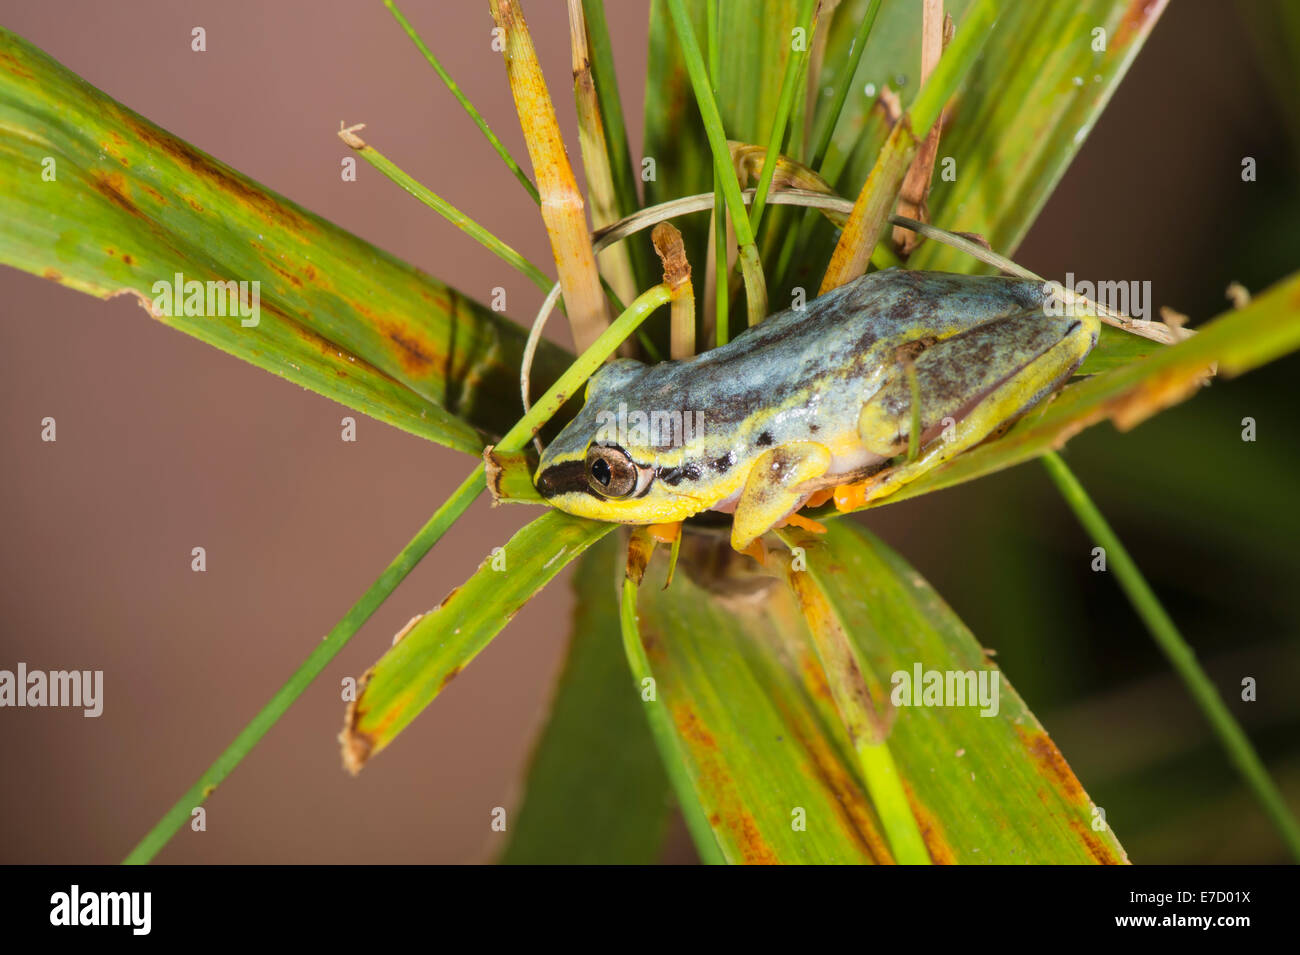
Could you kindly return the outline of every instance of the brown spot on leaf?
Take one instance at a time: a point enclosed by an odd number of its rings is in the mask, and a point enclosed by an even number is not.
[[[278,274],[284,278],[297,288],[303,288],[303,281],[291,272],[269,259],[264,259],[265,264]]]
[[[841,814],[841,832],[858,843],[864,853],[877,864],[891,864],[895,861],[886,841],[870,809],[867,797],[857,782],[846,770],[843,760],[817,728],[808,724],[805,714],[790,709],[778,702],[784,721],[810,759],[809,767],[821,782],[824,789],[833,796]],[[814,659],[813,664],[820,676],[820,666]]]
[[[8,72],[23,79],[36,79],[36,75],[28,69],[23,64],[19,63],[13,55],[5,51],[0,51],[0,67],[2,67]]]
[[[405,373],[412,377],[423,377],[442,363],[442,357],[438,349],[430,342],[421,338],[410,326],[394,320],[381,318],[363,305],[356,306],[375,328],[397,347],[395,354]]]
[[[96,169],[92,174],[92,185],[94,189],[116,206],[131,215],[143,219],[148,219],[136,206],[128,195],[128,189],[125,177],[122,173],[114,172],[110,174]]]
[[[1126,856],[1116,853],[1112,846],[1102,839],[1099,833],[1093,831],[1085,821],[1076,817],[1071,817],[1068,822],[1090,857],[1096,864],[1107,865],[1118,865],[1127,864],[1128,860]]]
[[[957,864],[956,854],[947,841],[938,820],[915,795],[911,786],[904,779],[903,784],[911,811],[916,820],[923,840],[934,864],[948,865]]]
[[[1047,734],[1042,729],[1030,729],[1017,725],[1016,730],[1021,739],[1022,744],[1038,767],[1040,775],[1049,781],[1069,802],[1079,805],[1087,803],[1087,795],[1057,747]]]
[[[64,279],[62,273],[51,267],[47,267],[41,271],[41,276],[46,279],[57,282],[60,282]]]
[[[750,864],[778,864],[780,860],[777,854],[764,840],[754,817],[746,809],[720,756],[716,740],[689,706],[679,704],[672,708],[672,716],[679,733],[686,742],[697,765],[699,783],[704,791],[705,799],[716,807],[710,815],[711,822],[721,837],[732,844],[743,862]]]
[[[123,112],[121,117],[123,124],[130,127],[142,143],[182,165],[197,179],[228,195],[252,210],[264,219],[299,233],[318,231],[317,227],[305,216],[289,205],[286,200],[280,200],[218,161],[205,155],[190,145],[132,114]]]

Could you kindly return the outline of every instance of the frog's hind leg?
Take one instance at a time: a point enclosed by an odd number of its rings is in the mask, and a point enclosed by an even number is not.
[[[884,496],[980,442],[1042,400],[1067,380],[1095,344],[1099,324],[1094,317],[1050,317],[1032,310],[1000,319],[944,340],[922,351],[913,361],[919,402],[919,453],[916,458],[880,472],[862,484],[836,490],[836,506],[845,511]],[[903,363],[898,370],[861,410],[858,424],[859,436],[869,450],[886,458],[906,453],[913,424],[912,383]]]
[[[826,446],[816,442],[789,442],[773,448],[761,455],[752,466],[735,509],[731,540],[733,548],[742,552],[755,540],[792,511],[807,494],[798,490],[799,486],[826,473],[830,466],[833,455]]]

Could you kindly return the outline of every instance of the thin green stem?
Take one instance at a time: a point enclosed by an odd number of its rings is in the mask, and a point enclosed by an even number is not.
[[[711,81],[711,88],[716,99],[719,91],[720,75],[720,45],[718,41],[719,25],[719,5],[718,0],[706,0],[706,39],[709,73]]]
[[[485,468],[481,462],[435,513],[287,681],[217,759],[125,858],[124,864],[145,864],[151,861],[223,780],[233,771],[427,553],[485,489]],[[519,451],[581,385],[655,309],[671,300],[670,290],[661,283],[640,296],[574,363],[497,445],[503,452]]]
[[[785,137],[787,124],[801,73],[801,66],[806,61],[812,40],[811,36],[814,5],[814,0],[802,0],[798,13],[797,25],[803,30],[804,41],[802,50],[792,49],[787,59],[776,114],[773,121],[763,165],[749,214],[751,231],[757,235],[776,166]]]
[[[808,164],[812,169],[820,169],[848,95],[853,86],[855,76],[867,44],[868,37],[880,8],[881,0],[873,0],[859,25],[845,62],[837,76],[839,86],[817,139],[817,145]]]
[[[384,4],[436,72],[440,78],[477,126],[513,174],[529,193],[535,202],[541,203],[537,188],[509,153],[473,105],[460,89],[419,35],[392,0],[384,0]]]
[[[1043,463],[1062,496],[1092,539],[1105,550],[1107,569],[1113,571],[1121,587],[1161,650],[1173,666],[1225,749],[1230,759],[1282,837],[1293,857],[1300,861],[1300,827],[1241,726],[1233,717],[1213,683],[1196,660],[1195,653],[1182,636],[1145,580],[1138,567],[1076,477],[1055,452],[1043,454]]]
[[[739,256],[746,287],[749,325],[757,324],[765,316],[767,308],[767,292],[761,264],[738,181],[733,168],[722,122],[692,24],[684,6],[684,0],[667,0],[668,5],[711,149],[716,175],[722,187],[727,209],[735,229],[740,250]]]
[[[358,146],[348,142],[360,155],[389,179],[438,213],[500,258],[518,270],[545,292],[549,292],[553,282],[541,269],[444,199],[413,178],[372,146],[362,143]]]
[[[934,70],[921,88],[907,114],[916,140],[924,140],[978,55],[1001,12],[1000,0],[977,0],[963,19],[950,45],[944,52]]]
[[[619,346],[629,336],[658,308],[671,300],[671,292],[667,285],[660,283],[638,296],[623,314],[606,328],[583,354],[579,356],[522,418],[502,437],[497,447],[506,452],[521,450],[545,424]]]
[[[727,265],[728,254],[727,233],[727,218],[720,180],[715,169],[714,176],[714,205],[712,214],[714,221],[714,271],[715,293],[715,325],[716,345],[721,346],[729,342],[729,281],[730,275]]]
[[[346,645],[350,639],[485,488],[484,466],[480,464],[392,561],[378,578],[310,654],[289,679],[245,727],[219,757],[146,835],[124,860],[124,864],[144,864],[149,862],[190,818],[192,814],[230,774],[324,669]]]
[[[711,213],[714,231],[715,334],[716,346],[725,345],[729,340],[729,274],[727,268],[727,228],[721,182],[715,167],[714,176],[714,205]],[[707,0],[706,7],[707,33],[707,48],[711,88],[716,99],[718,93],[720,76],[719,11],[718,0]]]
[[[856,747],[870,796],[888,836],[890,847],[897,863],[913,865],[931,865],[932,861],[907,798],[898,770],[887,743],[864,743]]]
[[[686,767],[687,761],[666,708],[656,700],[644,704],[651,732],[675,793],[686,825],[703,863],[713,865],[726,863]],[[624,649],[634,680],[634,686],[638,692],[646,679],[653,679],[653,673],[639,633],[637,614],[637,585],[626,577],[623,582],[620,618]]]

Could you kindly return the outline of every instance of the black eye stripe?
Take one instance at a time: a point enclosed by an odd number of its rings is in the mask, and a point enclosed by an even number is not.
[[[588,478],[588,466],[584,459],[550,466],[537,477],[536,486],[542,497],[547,499],[561,494],[580,492],[598,498],[602,497],[591,488]]]

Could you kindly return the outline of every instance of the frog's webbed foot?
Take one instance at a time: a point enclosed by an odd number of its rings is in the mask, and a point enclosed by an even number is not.
[[[807,481],[824,475],[830,467],[832,456],[827,446],[814,442],[790,442],[771,449],[759,457],[752,466],[735,509],[731,540],[733,548],[743,552],[759,537],[789,513],[805,495],[796,489]]]
[[[1063,384],[1092,349],[1098,326],[1094,318],[1049,317],[1032,310],[987,323],[926,348],[913,361],[920,408],[915,417],[911,407],[912,381],[904,364],[862,409],[858,423],[859,437],[872,452],[887,458],[907,453],[914,416],[919,428],[916,457],[870,477],[864,483],[837,488],[834,501],[840,510],[850,510],[887,495],[926,472],[985,440]]]

